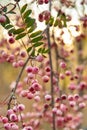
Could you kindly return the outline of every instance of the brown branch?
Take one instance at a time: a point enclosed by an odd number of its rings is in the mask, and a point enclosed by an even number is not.
[[[12,89],[11,94],[9,98],[8,105],[8,109],[10,109],[12,100],[14,99],[16,90],[17,88],[17,86],[19,82],[25,68],[30,58],[30,56],[28,56],[28,58],[26,60],[24,65],[19,73],[18,78],[17,76],[15,87]]]

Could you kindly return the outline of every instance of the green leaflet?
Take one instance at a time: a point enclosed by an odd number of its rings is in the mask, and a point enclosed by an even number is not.
[[[31,14],[32,10],[28,10],[24,13],[23,18],[25,19]]]
[[[22,38],[26,35],[26,33],[22,33],[16,36],[16,40],[18,40]]]
[[[44,43],[42,42],[38,42],[32,45],[35,47],[38,47],[42,45]]]
[[[18,34],[24,32],[26,30],[24,28],[20,28],[16,30],[15,29],[14,34]]]
[[[5,29],[9,29],[13,27],[14,26],[9,24],[5,26]]]
[[[42,40],[43,36],[37,36],[39,37],[36,37],[30,41],[33,43],[37,42],[41,40]]]
[[[26,3],[21,9],[21,11],[20,9],[21,13],[24,13],[25,9],[26,11],[27,5]]]
[[[30,37],[31,38],[35,37],[41,34],[43,32],[39,30],[40,31],[37,31],[31,34]]]

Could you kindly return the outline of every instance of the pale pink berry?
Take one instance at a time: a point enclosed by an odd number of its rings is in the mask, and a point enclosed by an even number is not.
[[[79,94],[75,94],[74,97],[75,100],[77,101],[79,98]]]
[[[28,73],[32,72],[33,68],[32,66],[28,66],[27,65],[26,70]]]
[[[25,109],[25,105],[23,104],[19,104],[17,107],[19,111],[23,111]]]
[[[24,58],[26,56],[26,52],[25,51],[21,51],[20,54],[20,56]]]
[[[36,59],[38,62],[42,62],[44,58],[42,55],[38,55],[36,58]]]
[[[18,125],[14,124],[11,126],[11,129],[14,130],[19,130],[19,129]]]
[[[23,60],[19,60],[18,63],[20,67],[23,67],[24,65],[24,61]]]
[[[84,102],[80,102],[82,103],[79,103],[79,108],[82,108],[80,109],[85,108],[86,104]]]
[[[79,89],[82,90],[86,88],[87,86],[86,82],[82,81],[81,83],[80,81]]]
[[[11,128],[10,123],[5,123],[4,126],[5,130],[10,130]]]
[[[3,123],[7,123],[8,122],[8,118],[7,117],[3,117],[2,120]]]
[[[7,115],[10,115],[14,113],[13,109],[9,109],[7,112]]]
[[[32,72],[33,74],[37,74],[39,71],[39,69],[36,65],[34,68],[33,66]]]
[[[45,99],[46,101],[50,101],[51,99],[51,95],[47,94],[46,96],[45,94]]]
[[[68,70],[65,72],[66,76],[70,76],[71,75],[71,71]]]
[[[12,64],[12,65],[14,68],[18,68],[19,66],[19,64],[18,63],[14,61]]]
[[[52,111],[55,115],[56,114],[58,109],[55,107],[52,109]]]
[[[63,80],[65,79],[65,75],[62,73],[60,73],[59,77],[62,81]]]
[[[63,113],[59,108],[56,113],[58,117],[59,116],[62,116]]]
[[[42,5],[44,2],[44,0],[39,0],[37,1],[39,5]]]
[[[65,62],[61,62],[60,65],[61,68],[64,69],[66,68],[66,63]]]
[[[18,110],[17,106],[14,106],[13,109],[13,110],[15,114]]]
[[[37,103],[38,102],[40,101],[40,96],[35,96],[34,99]]]
[[[49,81],[49,77],[46,75],[45,74],[42,78],[43,82],[48,82]]]
[[[30,126],[26,126],[21,130],[32,130],[34,129]]]
[[[6,17],[4,15],[0,15],[0,23],[5,23],[6,21]]]
[[[8,41],[9,41],[10,44],[13,44],[15,41],[14,37],[10,37]]]
[[[68,88],[71,90],[75,90],[76,89],[76,85],[72,83],[73,84],[70,84]]]
[[[72,108],[73,107],[76,105],[76,102],[74,101],[70,101],[69,104]]]
[[[10,115],[10,120],[14,122],[17,121],[17,115],[13,113],[13,114]]]
[[[69,95],[68,98],[69,101],[73,101],[74,99],[73,95]]]
[[[28,100],[29,99],[32,99],[34,96],[30,91],[27,95]]]
[[[60,110],[63,112],[65,112],[69,109],[65,106],[67,105],[62,104],[60,106]]]
[[[39,91],[41,90],[41,85],[37,83],[33,83],[32,86],[34,89],[34,90]]]
[[[34,78],[34,74],[30,73],[28,73],[28,77],[29,79],[33,79]]]
[[[27,90],[22,90],[20,93],[20,94],[22,97],[26,97],[28,92]]]
[[[48,21],[50,19],[51,15],[49,11],[48,10],[43,12],[44,16],[44,20]]]

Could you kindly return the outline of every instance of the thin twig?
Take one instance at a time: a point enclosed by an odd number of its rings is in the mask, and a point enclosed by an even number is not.
[[[49,55],[50,64],[51,72],[51,78],[50,76],[51,80],[51,94],[52,98],[51,105],[53,109],[54,107],[54,93],[53,80],[53,68],[52,61],[51,48],[50,34],[50,27],[48,23],[47,28],[47,37],[48,41]],[[55,123],[55,114],[53,112],[52,117],[52,122],[53,128],[51,129],[56,130]],[[51,13],[51,0],[50,0],[49,5],[49,10]]]
[[[11,102],[14,98],[17,87],[18,84],[22,75],[25,68],[30,58],[30,56],[28,56],[27,60],[26,60],[24,65],[19,73],[18,78],[17,76],[15,87],[12,89],[10,98],[9,99],[8,104],[8,108],[9,110],[11,106]]]

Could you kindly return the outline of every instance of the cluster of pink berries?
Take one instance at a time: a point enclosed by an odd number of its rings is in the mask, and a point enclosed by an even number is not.
[[[51,16],[50,12],[46,10],[47,11],[43,11],[43,12],[39,14],[38,19],[40,22],[43,22],[44,20],[47,21],[49,20]]]
[[[49,2],[49,0],[39,0],[37,1],[39,5],[46,4],[50,3]]]

